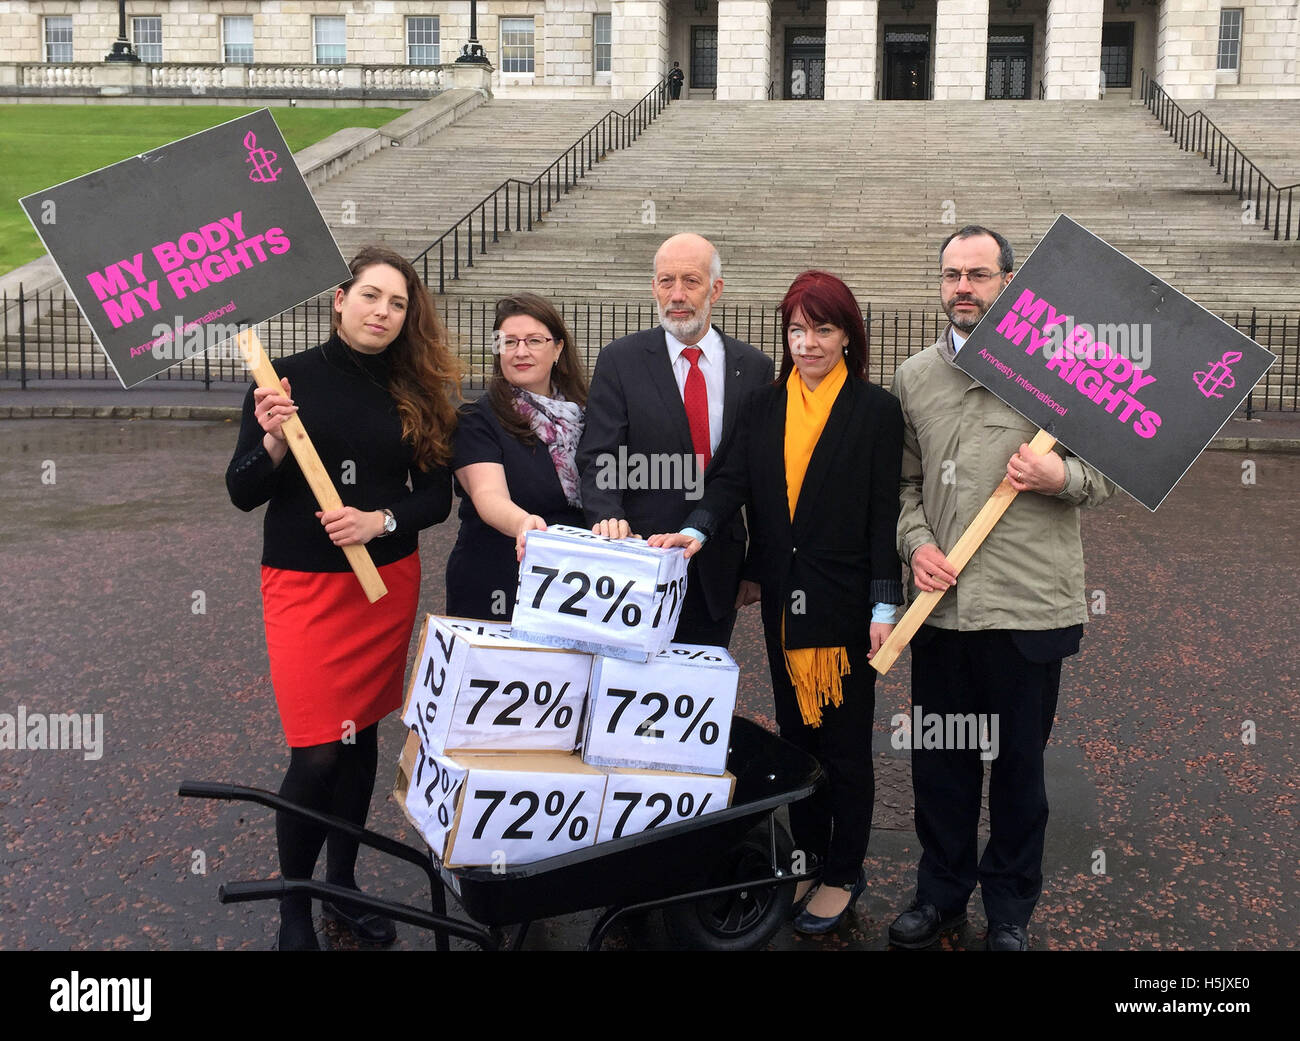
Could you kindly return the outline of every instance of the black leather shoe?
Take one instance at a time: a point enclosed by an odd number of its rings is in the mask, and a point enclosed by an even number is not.
[[[910,908],[896,918],[889,928],[889,939],[892,944],[907,949],[918,949],[927,947],[936,942],[941,934],[963,925],[967,919],[965,909],[945,917],[934,904],[919,904],[914,901]]]
[[[826,917],[814,915],[805,906],[794,919],[794,929],[801,933],[814,935],[829,932],[835,929],[845,914],[852,909],[866,888],[865,870],[861,870],[858,879],[851,888],[848,903],[837,915]]]
[[[385,946],[392,944],[396,938],[396,930],[394,922],[390,919],[371,912],[353,913],[349,910],[329,902],[322,902],[322,910],[325,918],[347,929],[359,942],[370,945]]]
[[[1028,951],[1028,942],[1026,928],[1008,923],[990,924],[986,940],[986,950],[993,951]]]

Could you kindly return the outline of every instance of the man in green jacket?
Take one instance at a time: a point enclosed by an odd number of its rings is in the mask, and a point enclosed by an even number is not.
[[[902,403],[905,424],[898,548],[918,591],[949,590],[912,641],[912,719],[985,720],[997,737],[990,770],[990,839],[981,857],[976,842],[986,747],[937,748],[914,732],[911,739],[916,828],[922,847],[915,900],[890,927],[891,942],[904,948],[924,947],[965,921],[967,900],[979,882],[989,924],[988,949],[1027,950],[1027,926],[1042,889],[1042,854],[1048,810],[1042,756],[1054,719],[1063,658],[1078,652],[1086,610],[1079,507],[1098,505],[1116,490],[1095,468],[1059,448],[1040,457],[1027,449],[1037,428],[956,366],[954,359],[970,332],[1013,276],[1013,252],[1005,237],[973,224],[946,239],[940,253],[941,302],[951,322],[939,340],[898,367],[892,390]],[[1004,476],[1019,494],[957,579],[946,555]]]

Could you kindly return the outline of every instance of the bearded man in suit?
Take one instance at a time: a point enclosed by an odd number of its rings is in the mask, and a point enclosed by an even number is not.
[[[652,285],[661,325],[614,340],[600,351],[589,391],[585,428],[576,459],[582,478],[582,503],[588,521],[598,533],[616,537],[678,530],[703,492],[703,479],[724,463],[746,395],[774,380],[774,361],[752,346],[725,335],[711,323],[712,309],[723,291],[721,262],[715,246],[697,234],[678,234],[666,240],[656,252]],[[686,596],[674,638],[678,642],[728,646],[739,606],[758,600],[757,583],[742,580],[748,539],[743,519],[739,514],[725,531],[719,533],[690,561]]]

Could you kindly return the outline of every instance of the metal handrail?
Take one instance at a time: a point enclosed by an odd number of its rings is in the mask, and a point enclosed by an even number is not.
[[[622,149],[634,142],[672,100],[666,75],[625,114],[612,110],[598,120],[551,164],[531,181],[511,177],[486,195],[444,233],[413,258],[413,263],[419,267],[425,284],[431,286],[429,273],[432,253],[437,250],[438,293],[443,295],[448,277],[448,238],[451,242],[450,280],[459,280],[463,255],[465,267],[474,266],[475,218],[478,224],[478,253],[488,252],[488,207],[491,211],[491,243],[498,243],[502,232],[511,231],[511,186],[514,190],[514,231],[533,230],[534,218],[539,219],[591,169],[610,152]],[[462,227],[465,231],[463,251],[461,244]]]
[[[1295,189],[1300,188],[1300,182],[1278,187],[1201,109],[1189,114],[1142,68],[1141,73],[1142,102],[1156,117],[1181,150],[1198,153],[1215,167],[1215,171],[1237,196],[1238,201],[1249,201],[1253,204],[1252,220],[1258,217],[1262,202],[1264,230],[1272,229],[1274,239],[1292,240],[1293,214],[1296,218],[1296,238],[1300,240],[1300,212],[1294,208]],[[1286,216],[1282,217],[1283,195],[1286,201]]]

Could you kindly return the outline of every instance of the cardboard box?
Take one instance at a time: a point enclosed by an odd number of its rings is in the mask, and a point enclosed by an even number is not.
[[[598,832],[606,782],[606,773],[582,763],[576,756],[550,752],[508,755],[433,755],[421,747],[418,736],[413,730],[404,748],[395,793],[404,812],[445,866],[518,866],[594,845]]]
[[[450,750],[573,752],[579,735],[590,675],[591,657],[583,652],[537,645],[513,637],[507,625],[428,615],[424,623],[402,713],[404,724],[418,730],[427,750],[435,754]]]
[[[517,637],[536,643],[570,648],[643,662],[667,645],[675,631],[686,589],[686,563],[681,549],[655,549],[641,539],[612,540],[586,530],[556,524],[544,532],[536,531],[528,533],[512,620],[512,631]]]
[[[595,658],[591,678],[587,719],[582,742],[582,760],[593,765],[680,771],[718,776],[725,772],[730,727],[735,705],[739,667],[723,648],[674,643],[643,664],[603,656]]]
[[[597,842],[606,842],[654,828],[704,816],[729,807],[734,793],[735,777],[729,771],[717,776],[671,772],[609,768]]]

